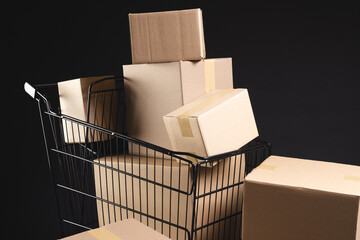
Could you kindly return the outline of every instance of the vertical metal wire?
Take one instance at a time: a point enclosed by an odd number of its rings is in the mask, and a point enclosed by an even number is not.
[[[140,205],[139,203],[140,208],[140,212],[142,212],[142,194],[141,181],[139,177],[138,181],[139,185],[139,195]],[[140,155],[141,151],[141,147],[139,144],[138,147],[139,145],[138,150],[138,162],[139,176],[141,176],[141,167],[140,163],[141,153]],[[140,214],[140,222],[144,222],[142,220],[142,214]],[[133,199],[133,208],[135,211],[134,200],[134,196]]]
[[[169,220],[170,224],[172,222],[171,218],[172,208],[171,209],[172,203],[171,205],[172,201],[172,181],[173,165],[173,159],[171,155],[170,162],[170,189],[169,193],[170,191],[169,207]],[[169,238],[171,238],[171,226],[169,223]]]
[[[238,190],[238,194],[237,192],[238,197],[236,199],[236,213],[240,212],[239,211],[238,207],[239,207],[238,201],[240,200],[241,208],[242,209],[243,200],[242,195],[243,197],[243,194],[241,190],[241,184],[240,184],[237,186]],[[243,163],[242,158],[243,160],[243,154],[240,154],[240,162],[239,179],[239,183],[243,177],[243,180],[245,176],[242,176]],[[235,227],[234,234],[234,239],[236,239],[236,226],[238,226],[237,223],[238,216],[242,216],[241,215],[237,215],[236,214],[234,223]],[[234,156],[237,158],[239,155]],[[240,228],[241,228],[241,224],[239,224]],[[238,231],[241,233],[241,229]],[[239,238],[240,240],[240,235]]]
[[[235,155],[234,157],[230,157],[230,165],[231,163],[231,159],[234,158],[234,168],[233,179],[232,184],[236,184],[235,179],[236,175],[237,163],[237,159]],[[231,197],[230,202],[231,200],[230,209],[230,215],[234,214],[233,213],[233,200],[234,196],[235,186],[233,186],[232,188],[231,186],[232,192]],[[231,224],[232,222],[230,217],[229,228],[229,237],[230,239],[231,229]],[[238,170],[241,172],[241,169]]]
[[[157,223],[161,222],[161,233],[166,234],[173,238],[180,239],[180,231],[186,233],[183,227],[188,230],[191,239],[208,238],[218,239],[228,237],[236,239],[242,231],[232,230],[233,224],[237,225],[241,218],[242,193],[241,188],[242,168],[246,167],[245,175],[266,157],[265,148],[260,150],[246,152],[245,167],[242,162],[243,155],[214,160],[207,163],[194,165],[189,162],[185,163],[180,159],[175,163],[176,158],[173,154],[166,152],[170,157],[170,170],[165,163],[165,151],[158,152],[149,146],[132,139],[131,141],[117,137],[113,139],[110,133],[97,128],[89,128],[83,124],[67,118],[54,118],[58,120],[62,145],[55,148],[71,155],[58,155],[61,178],[69,189],[80,190],[76,193],[68,191],[64,196],[71,210],[70,217],[83,224],[87,215],[86,208],[89,203],[85,196],[93,196],[98,205],[98,222],[108,223],[129,217],[129,210],[133,217],[139,215],[140,221],[145,222],[142,217],[146,217],[146,224],[154,223],[154,229],[157,230]],[[112,91],[108,94],[95,92],[91,96],[96,99],[93,103],[92,125],[109,129],[113,128],[111,119],[116,113],[113,108],[115,99]],[[94,177],[94,170],[98,171],[98,178],[96,184],[101,191],[94,194],[89,191],[93,183],[88,180]],[[82,156],[85,160],[90,159],[94,162],[77,161],[76,156]],[[134,204],[138,194],[140,201],[139,209]],[[149,159],[149,151],[153,151],[153,164]],[[185,223],[179,215],[183,210],[185,214]],[[89,99],[87,113],[90,117],[90,101]],[[110,111],[105,113],[105,106],[110,105]],[[187,192],[192,191],[188,194],[182,193],[184,184]],[[52,135],[56,139],[56,129],[52,129]],[[135,189],[134,181],[139,182],[139,188]],[[145,158],[141,157],[141,150],[145,150]],[[164,223],[168,225],[168,235],[164,228]],[[169,202],[164,202],[169,191]],[[127,155],[125,151],[128,147],[131,152]],[[138,176],[133,170],[138,167]],[[94,169],[94,163],[103,163],[98,165]],[[101,111],[96,111],[97,107],[102,107]],[[124,171],[119,165],[124,163]],[[222,160],[223,170],[219,168]],[[153,179],[152,179],[151,167],[153,167]],[[161,208],[156,202],[161,201]],[[169,213],[165,214],[166,209],[169,208]],[[187,178],[183,171],[187,170]],[[239,174],[235,171],[240,167]],[[134,143],[139,149],[134,149]],[[80,191],[86,193],[78,195]],[[188,221],[192,225],[189,229]],[[116,196],[120,197],[117,203]],[[220,205],[217,203],[220,196]],[[156,158],[161,154],[161,159]],[[119,208],[120,218],[117,213]],[[232,161],[235,161],[232,169]],[[151,197],[151,191],[155,193]],[[105,210],[108,215],[106,219]]]
[[[119,154],[119,150],[118,145],[119,147],[118,138],[114,138],[116,139],[116,150],[117,166],[118,166],[117,169],[120,170],[120,163]],[[118,192],[119,202],[120,206],[122,206],[121,199],[121,193],[122,191],[120,181],[120,172],[117,173],[118,178],[119,194]],[[122,214],[122,210],[119,206],[120,220],[123,220]],[[124,154],[125,156],[125,153]]]
[[[186,204],[185,221],[185,227],[188,227],[188,215],[189,207],[188,203],[189,199],[191,196],[188,195],[186,198]],[[190,169],[191,165],[190,163],[186,163],[187,165],[187,171],[188,175],[186,185],[186,192],[189,192],[190,176]],[[195,198],[194,200],[194,205],[195,203]]]
[[[59,194],[58,194],[54,178],[53,173],[53,171],[50,158],[48,145],[45,128],[42,113],[41,104],[39,99],[36,99],[37,101],[39,113],[41,124],[46,153],[48,166],[49,170],[50,176],[51,185],[53,186],[53,191],[55,198],[55,205],[57,210],[59,226],[60,228],[60,234],[62,235],[64,234],[64,230],[62,224],[62,219],[58,200]],[[51,118],[50,121],[51,123]]]
[[[131,154],[131,171],[132,177],[131,181],[132,185],[132,201],[133,205],[132,205],[134,208],[134,189],[133,184],[134,180],[133,175],[134,174],[133,169],[133,154]],[[127,176],[126,174],[124,175],[125,181],[125,189],[126,207],[126,218],[128,218],[128,206],[129,206],[128,202],[128,198],[127,193],[128,193],[127,186]],[[124,165],[125,173],[127,173],[127,169],[126,154],[124,154]],[[131,148],[133,151],[133,143],[131,143]],[[133,219],[134,217],[134,211],[133,213]],[[125,145],[125,140],[124,142],[124,147]]]
[[[148,200],[149,202],[148,187],[149,182],[145,182],[146,188],[146,212],[147,216],[149,213],[149,209],[148,206],[149,208]],[[150,179],[148,177],[148,148],[146,148],[146,161],[145,166],[146,164],[145,168],[146,172],[145,175],[146,173],[146,179]],[[146,225],[149,226],[148,217],[146,219]]]
[[[222,183],[221,185],[223,189],[224,186],[224,180],[225,172],[226,162],[224,157],[224,164],[222,174]],[[219,216],[221,219],[222,208],[223,194],[224,190],[221,190],[220,206]],[[225,222],[220,222],[219,225],[219,229],[217,239],[219,239],[220,235],[221,223],[223,223],[225,229]],[[226,211],[225,214],[226,216]]]
[[[162,204],[161,215],[162,222],[161,223],[161,232],[163,235],[164,231],[163,233],[164,229],[164,225],[163,227],[164,223],[164,188],[161,188],[162,192],[161,193]],[[162,179],[161,184],[164,185],[164,154],[162,154]]]
[[[179,226],[179,218],[180,202],[180,193],[177,193],[178,197],[177,202],[177,218],[176,225]],[[180,191],[181,181],[181,160],[178,162],[179,166],[179,171],[178,176],[179,174],[178,181],[178,188]],[[179,228],[177,228],[176,231],[176,239],[180,238],[179,237]]]
[[[156,220],[157,216],[156,211],[156,184],[153,184],[154,198],[154,207],[153,205],[154,213],[154,229],[157,230],[156,228],[158,227],[156,227],[157,223]],[[154,151],[154,167],[153,165],[154,171],[154,182],[156,182],[156,172],[157,166],[156,159],[157,161],[156,156],[156,151]]]

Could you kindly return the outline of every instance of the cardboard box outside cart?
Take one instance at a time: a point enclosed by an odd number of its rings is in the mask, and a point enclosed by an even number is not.
[[[216,58],[197,61],[182,61],[167,63],[139,64],[123,65],[123,74],[125,78],[126,110],[128,135],[135,138],[154,144],[167,149],[171,149],[171,144],[164,125],[163,116],[169,112],[183,105],[212,90],[217,89],[233,88],[232,65],[232,58]],[[129,144],[129,151],[139,155],[146,155],[146,149],[142,148],[134,144]],[[152,151],[149,150],[148,154],[152,156]]]
[[[200,60],[205,58],[205,48],[202,12],[200,9],[188,9],[190,10],[170,11],[145,13],[129,14],[129,19],[131,43],[132,61],[133,64],[142,63],[167,62],[172,62],[182,60]]]
[[[200,156],[210,156],[236,150],[243,146],[258,136],[258,133],[247,89],[224,89],[220,90],[215,90],[187,104],[164,116],[164,120],[167,132],[173,149],[177,151],[190,152]]]
[[[339,240],[360,240],[360,213],[359,209],[360,199],[360,167],[356,166],[276,156],[271,156],[245,178],[245,184],[243,218],[243,240],[261,239],[274,240]]]
[[[88,106],[88,90],[91,83],[106,77],[112,77],[110,76],[103,76],[99,77],[93,77],[81,78],[58,82],[58,88],[61,113],[87,122]],[[89,108],[89,122],[96,125],[115,131],[119,130],[120,123],[116,113],[118,110],[117,98],[116,94],[107,94],[105,96],[99,92],[98,97],[91,96]],[[92,136],[90,131],[87,132],[87,129],[83,126],[64,119],[63,124],[64,140],[68,143],[74,143],[85,142],[85,136],[87,135],[89,141],[95,141],[104,140],[103,137],[96,134]],[[106,80],[93,86],[92,91],[98,91],[116,88],[114,80]]]
[[[114,223],[104,226],[100,228],[94,229],[68,237],[62,239],[65,240],[123,240],[142,240],[146,239],[151,240],[163,240],[170,239],[165,236],[157,232],[136,220],[134,219],[125,219],[125,220]]]
[[[111,157],[102,158],[94,161],[109,167],[94,165],[94,172],[96,188],[96,196],[112,203],[108,203],[105,201],[97,200],[98,217],[100,226],[125,218],[132,217],[148,225],[157,231],[164,234],[172,239],[184,239],[186,235],[185,231],[169,225],[169,222],[184,228],[191,230],[193,204],[196,204],[196,221],[194,227],[197,228],[224,218],[241,211],[242,207],[242,198],[243,184],[238,184],[244,180],[245,168],[245,159],[244,155],[235,156],[221,161],[213,168],[199,167],[197,179],[193,179],[193,170],[191,165],[181,164],[177,161],[160,158],[148,158],[139,156],[121,155]],[[197,231],[196,239],[219,239],[238,230],[241,214],[227,220],[226,225],[224,221],[205,228],[201,231]],[[211,194],[194,201],[194,195],[190,194],[193,181],[197,181],[197,196],[215,191]],[[165,221],[164,223],[151,217],[141,216],[137,212],[141,212]],[[232,184],[236,186],[221,190],[224,187],[231,186]],[[136,213],[129,211],[125,208],[134,209]],[[143,179],[149,179],[148,183]],[[126,207],[122,209],[119,205]],[[119,169],[121,172],[112,169]]]

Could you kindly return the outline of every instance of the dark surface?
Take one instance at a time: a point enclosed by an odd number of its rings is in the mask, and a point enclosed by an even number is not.
[[[40,123],[36,104],[23,90],[23,82],[38,83],[49,83],[84,76],[122,73],[121,65],[131,63],[130,43],[127,13],[138,12],[182,9],[200,7],[203,11],[207,57],[233,57],[234,87],[248,87],[260,135],[272,143],[274,154],[353,164],[360,163],[359,150],[360,116],[359,105],[360,55],[359,6],[288,4],[274,5],[246,2],[219,2],[212,4],[205,1],[193,1],[178,3],[171,1],[144,2],[132,1],[126,3],[120,1],[97,3],[91,0],[80,4],[60,2],[13,4],[10,9],[10,24],[6,25],[5,43],[3,51],[10,66],[10,81],[3,78],[3,102],[5,106],[3,117],[7,122],[2,126],[6,129],[3,165],[1,186],[4,191],[6,214],[1,217],[6,223],[6,229],[17,239],[55,239],[57,232],[56,212],[46,162]]]

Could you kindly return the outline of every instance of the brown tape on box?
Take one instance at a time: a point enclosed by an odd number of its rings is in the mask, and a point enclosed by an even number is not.
[[[204,61],[204,69],[205,87],[206,93],[215,90],[215,64],[213,59],[208,59]]]
[[[181,133],[183,137],[193,137],[193,135],[189,120],[188,118],[179,118],[177,119],[180,127]]]
[[[121,240],[121,238],[117,236],[108,230],[104,228],[98,228],[96,229],[91,230],[87,233],[91,234],[94,237],[99,240]]]
[[[360,183],[360,176],[346,175],[344,177],[345,180],[355,181],[359,181]]]
[[[204,101],[201,102],[190,109],[181,114],[177,116],[180,129],[183,137],[193,137],[193,136],[190,124],[189,119],[190,116],[206,107],[215,102],[232,91],[232,89],[223,89],[225,90],[221,90],[217,93]]]
[[[257,167],[259,169],[271,170],[272,171],[276,169],[276,166],[272,165],[262,164]]]

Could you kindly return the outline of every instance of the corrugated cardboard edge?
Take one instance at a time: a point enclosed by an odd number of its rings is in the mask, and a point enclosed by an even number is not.
[[[200,27],[199,25],[200,32],[199,30],[200,38],[201,48],[202,52],[201,53],[202,59],[205,59],[206,58],[205,41],[204,33],[203,18],[202,10],[199,8],[200,13],[198,14],[199,18],[199,22],[198,20]]]
[[[183,70],[182,61],[177,62],[179,63],[179,70],[180,78],[181,84],[180,82],[181,90],[182,105],[184,105],[184,95],[183,91],[184,89],[183,84],[184,86],[183,75]]]
[[[142,64],[147,63],[142,61],[137,61],[135,56],[134,53],[135,52],[134,49],[135,42],[134,37],[135,33],[133,31],[134,28],[133,27],[131,19],[133,15],[134,16],[138,14],[133,13],[129,13],[128,15],[129,27],[130,39],[131,49],[132,63],[135,64]],[[153,63],[151,52],[151,46],[149,42],[149,33],[148,34],[149,29],[148,25],[148,21],[146,21],[147,27],[146,26],[147,32],[147,39],[148,41],[146,41],[147,45],[148,45],[149,51],[147,51],[148,55],[149,63]]]
[[[131,13],[129,13],[128,15],[129,27],[130,39],[131,51],[132,61],[134,64],[134,45],[133,32],[132,28],[133,29],[131,18],[133,14]]]
[[[208,150],[207,150],[203,136],[200,125],[199,126],[199,121],[198,120],[196,121],[197,125],[198,129],[199,129],[201,141],[202,141],[202,145],[204,146],[204,151],[205,149],[206,156],[208,156]]]

